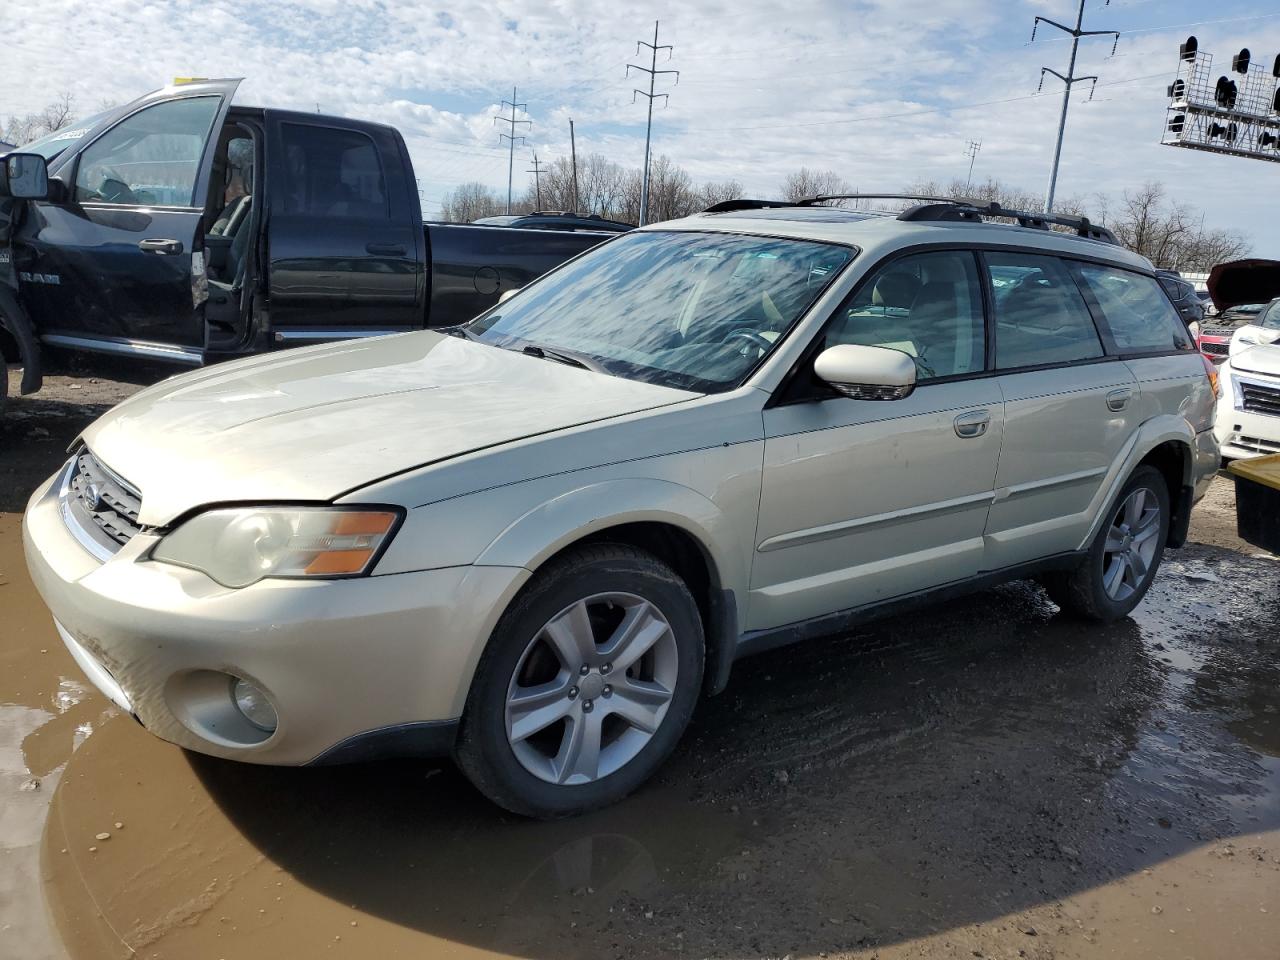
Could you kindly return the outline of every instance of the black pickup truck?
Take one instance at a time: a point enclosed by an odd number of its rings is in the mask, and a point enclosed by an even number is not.
[[[173,85],[22,146],[0,160],[0,353],[25,366],[22,393],[34,391],[40,384],[39,345],[195,364],[286,346],[456,324],[465,321],[551,268],[611,236],[607,233],[567,232],[423,222],[412,164],[402,136],[390,126],[316,114],[230,105],[238,80],[215,80]]]

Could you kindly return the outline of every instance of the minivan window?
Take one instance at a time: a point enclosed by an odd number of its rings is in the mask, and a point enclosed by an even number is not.
[[[1113,267],[1080,263],[1078,268],[1083,281],[1097,302],[1116,347],[1121,353],[1187,350],[1194,348],[1185,325],[1155,279]]]
[[[78,202],[142,205],[192,206],[202,156],[221,100],[216,96],[205,96],[166,101],[142,109],[110,129],[87,147],[79,157],[75,181],[75,197]]]
[[[466,326],[465,333],[482,341],[516,350],[542,348],[574,354],[613,375],[684,389],[712,392],[733,388],[767,355],[852,257],[853,249],[819,242],[713,233],[647,231],[627,234],[591,250]]]
[[[358,131],[303,124],[283,123],[281,129],[287,175],[283,195],[284,212],[315,216],[378,219],[390,216],[381,164],[373,140],[367,135]]]
[[[867,279],[833,317],[826,331],[826,346],[849,344],[884,347],[904,352],[915,360],[918,381],[983,371],[985,361],[983,312],[980,285],[973,255],[967,251],[948,251],[910,255],[887,264]]]
[[[1065,363],[1102,357],[1105,352],[1084,299],[1065,264],[1055,257],[991,251],[984,254],[990,274],[994,309],[997,368],[1004,369]]]

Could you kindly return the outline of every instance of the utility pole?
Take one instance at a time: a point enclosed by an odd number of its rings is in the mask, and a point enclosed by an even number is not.
[[[503,100],[501,105],[511,107],[511,114],[509,118],[504,116],[494,117],[494,124],[503,123],[509,124],[507,133],[500,133],[500,142],[505,138],[509,143],[509,170],[506,214],[511,215],[512,184],[514,157],[514,148],[518,139],[523,145],[525,136],[516,135],[514,132],[518,125],[527,125],[531,127],[531,120],[516,120],[516,113],[519,108],[527,111],[527,103],[516,103],[516,96],[517,90],[513,86],[513,95],[511,101]]]
[[[534,152],[533,157],[533,169],[524,171],[527,173],[533,173],[535,177],[535,188],[536,202],[535,209],[540,211],[542,207],[540,188],[540,162]]]
[[[648,93],[637,88],[633,92],[633,104],[637,95],[648,99],[648,113],[642,183],[642,191],[639,218],[639,225],[644,226],[647,221],[653,100],[658,97],[664,98],[664,107],[669,101],[669,95],[665,93],[658,94],[654,92],[656,76],[662,74],[675,74],[678,85],[679,70],[664,70],[660,71],[656,69],[656,58],[658,50],[663,49],[668,50],[669,61],[674,48],[670,45],[658,45],[658,34],[659,22],[655,20],[654,39],[652,44],[645,41],[637,41],[637,56],[643,47],[648,47],[651,51],[651,68],[627,64],[627,77],[632,68],[649,75],[649,89]]]
[[[576,213],[580,212],[580,198],[578,184],[578,170],[576,158],[576,143],[573,118],[569,118],[569,124],[571,140],[571,152],[574,211]]]
[[[1042,67],[1038,91],[1042,88],[1045,73],[1052,74],[1064,83],[1063,100],[1051,172],[1046,194],[1044,209],[1045,214],[1052,213],[1066,120],[1072,87],[1075,83],[1090,80],[1096,86],[1097,76],[1075,76],[1074,72],[1080,38],[1085,36],[1114,35],[1113,56],[1120,34],[1116,31],[1087,31],[1082,29],[1083,16],[1086,0],[1080,0],[1074,29],[1045,17],[1035,16],[1031,41],[1035,40],[1036,31],[1041,22],[1046,23],[1072,36],[1071,51],[1067,74],[1063,75],[1048,67]],[[1111,0],[1106,0],[1107,6]]]
[[[974,163],[977,154],[981,147],[981,141],[971,141],[967,141],[966,152],[970,160],[968,174],[966,181],[966,190],[971,183]]]

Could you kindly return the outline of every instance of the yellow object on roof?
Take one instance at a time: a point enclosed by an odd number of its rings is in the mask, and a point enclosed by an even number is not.
[[[178,86],[203,81],[209,79],[204,77],[175,77],[173,83],[174,86]]]
[[[1229,472],[1235,476],[1244,478],[1275,490],[1280,491],[1280,454],[1234,461],[1228,466]]]

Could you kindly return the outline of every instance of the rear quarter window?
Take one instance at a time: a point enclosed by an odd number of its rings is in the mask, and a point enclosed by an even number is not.
[[[1084,286],[1092,296],[1119,354],[1193,349],[1191,338],[1181,318],[1158,282],[1153,278],[1118,268],[1088,264],[1078,264],[1078,271]]]

